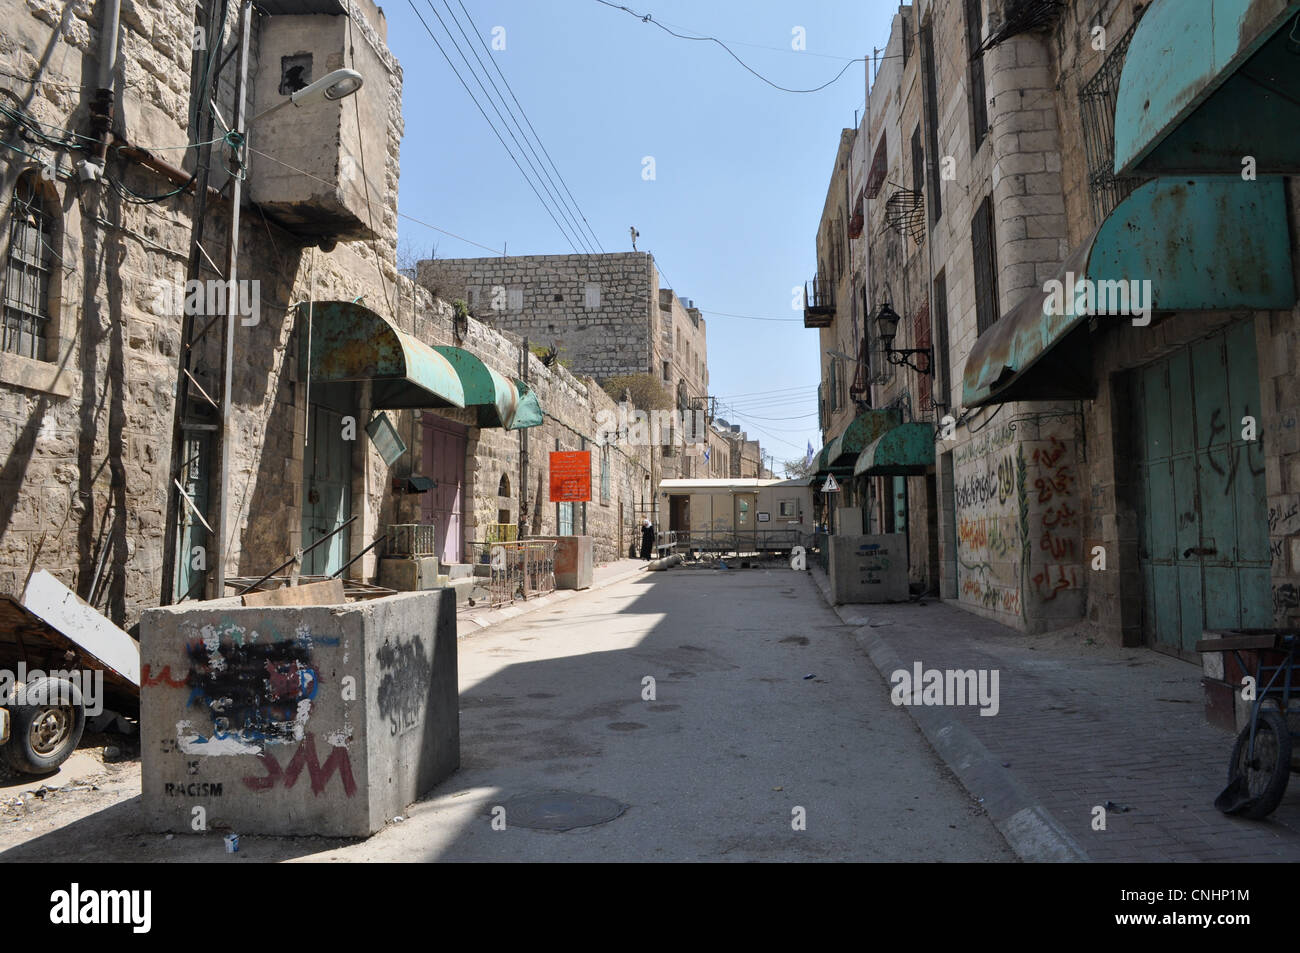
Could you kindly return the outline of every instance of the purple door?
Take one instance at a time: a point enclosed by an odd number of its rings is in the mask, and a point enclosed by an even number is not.
[[[467,427],[431,414],[423,416],[423,473],[434,480],[438,486],[422,496],[422,522],[435,524],[436,552],[442,564],[462,562],[462,513]]]

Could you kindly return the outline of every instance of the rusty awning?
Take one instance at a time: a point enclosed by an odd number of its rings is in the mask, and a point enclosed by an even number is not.
[[[842,433],[827,444],[817,458],[818,473],[851,474],[858,456],[866,446],[888,430],[902,423],[901,412],[895,409],[880,410],[865,410],[859,413],[846,427]]]
[[[895,476],[922,475],[935,464],[935,453],[934,449],[935,429],[931,424],[922,422],[909,422],[890,429],[866,447],[857,458],[853,471],[855,476]]]
[[[507,429],[516,430],[529,428],[541,425],[544,421],[544,414],[537,396],[527,383],[517,378],[512,378],[513,383],[518,393],[519,398],[513,419],[507,425]]]
[[[1115,170],[1118,175],[1243,174],[1245,157],[1250,156],[1255,174],[1292,174],[1300,172],[1300,152],[1294,131],[1300,126],[1300,79],[1295,48],[1300,29],[1300,0],[1155,0],[1134,32],[1121,75],[1115,110]]]
[[[356,382],[367,381],[372,383],[371,404],[375,409],[466,407],[466,401],[461,379],[452,365],[439,351],[398,329],[371,309],[354,302],[327,301],[299,304],[299,367],[309,372],[312,383]]]
[[[475,355],[465,349],[444,345],[434,345],[433,350],[442,355],[452,365],[461,381],[465,407],[476,410],[478,427],[520,429],[531,424],[516,425],[524,395],[518,387],[522,383],[506,377],[491,368]]]
[[[968,357],[963,378],[963,404],[968,407],[1027,399],[1090,398],[1093,393],[1089,356],[1089,319],[1120,322],[1134,333],[1143,333],[1154,312],[1290,309],[1295,300],[1284,188],[1279,176],[1244,182],[1238,176],[1195,179],[1158,179],[1141,186],[1120,203],[1088,240],[1073,251],[1043,289],[1031,292],[978,338]]]

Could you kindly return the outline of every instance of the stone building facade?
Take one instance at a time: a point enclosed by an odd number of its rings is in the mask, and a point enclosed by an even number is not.
[[[932,406],[935,490],[913,506],[917,480],[909,476],[907,522],[914,562],[917,534],[934,532],[939,591],[946,600],[1028,633],[1084,625],[1114,643],[1142,644],[1188,658],[1203,630],[1294,624],[1298,606],[1295,400],[1297,189],[1287,175],[1300,165],[1300,147],[1264,126],[1224,133],[1223,111],[1256,117],[1259,97],[1284,112],[1289,100],[1266,82],[1244,94],[1237,69],[1287,85],[1268,59],[1297,25],[1297,10],[1278,2],[1215,3],[1230,38],[1211,62],[1178,45],[1201,31],[1177,1],[1067,0],[1040,19],[1022,18],[1026,5],[992,0],[921,1],[901,7],[870,98],[871,143],[854,154],[869,185],[881,145],[888,180],[919,183],[925,210],[923,241],[900,256],[868,219],[869,313],[874,320],[884,299],[880,279],[907,287],[908,307],[900,307],[898,286],[888,290],[901,317],[895,348],[925,346],[915,302],[929,301]],[[885,387],[872,371],[877,407],[921,383],[918,372],[899,369]],[[1059,302],[1066,287],[1111,299],[1072,310]],[[1175,109],[1161,98],[1174,87],[1190,91]]]
[[[473,314],[494,325],[527,338],[532,346],[553,347],[574,370],[597,377],[642,373],[659,373],[659,355],[669,352],[660,342],[659,277],[650,253],[633,252],[595,255],[549,255],[427,260],[417,263],[417,280],[441,298],[465,300]]]
[[[554,351],[557,363],[602,382],[614,376],[649,374],[660,384],[675,410],[689,414],[687,425],[674,428],[671,439],[656,445],[655,479],[701,477],[715,468],[713,451],[704,459],[710,415],[707,323],[694,302],[665,287],[649,252],[600,254],[519,256],[465,259],[431,259],[417,263],[417,277],[422,286],[446,300],[464,300],[472,313],[494,328],[526,338],[530,347]]]
[[[228,200],[212,192],[201,220],[190,187],[203,140],[192,116],[205,88],[214,92],[222,116],[233,117],[240,4],[231,4],[223,25],[190,0],[147,6],[123,0],[112,98],[116,101],[102,175],[95,175],[99,69],[109,50],[101,31],[107,1],[96,6],[0,3],[6,25],[0,48],[0,89],[7,91],[1,143],[3,345],[0,349],[0,590],[20,594],[31,570],[46,569],[120,625],[131,625],[145,606],[211,594],[210,541],[190,510],[211,516],[220,481],[216,410],[203,408],[202,395],[221,395],[220,319],[211,335],[195,338],[187,381],[193,411],[183,444],[171,447],[183,336],[202,322],[186,322],[187,268],[197,224],[203,224],[200,281],[222,279],[231,211]],[[614,404],[593,382],[524,354],[518,337],[457,314],[453,307],[397,273],[395,253],[401,119],[401,70],[385,46],[383,14],[367,1],[270,4],[250,16],[248,116],[284,100],[288,92],[260,80],[287,67],[274,38],[290,18],[333,40],[313,50],[315,76],[340,66],[364,70],[366,99],[293,109],[317,129],[335,162],[303,169],[309,142],[292,158],[271,149],[283,110],[253,124],[243,159],[249,177],[236,250],[243,301],[256,306],[233,321],[229,456],[228,535],[223,568],[228,576],[261,576],[304,546],[324,477],[311,436],[329,413],[353,428],[328,464],[333,491],[348,503],[331,518],[357,517],[342,534],[337,558],[351,578],[373,579],[380,548],[368,549],[393,522],[428,522],[428,496],[400,492],[403,478],[429,472],[429,434],[456,431],[461,460],[432,459],[433,465],[456,464],[457,550],[465,560],[489,523],[521,520],[527,532],[590,532],[601,560],[627,551],[637,507],[653,501],[652,459],[638,448],[597,448],[593,461],[593,501],[564,513],[546,499],[548,450],[593,447],[595,415]],[[438,405],[384,409],[371,380],[324,385],[298,355],[331,306],[428,344],[457,346],[509,378],[525,379],[545,412],[542,423],[523,432],[481,425],[473,412]],[[408,449],[389,466],[363,430],[381,409]],[[272,167],[324,197],[276,204]],[[179,511],[173,589],[164,592],[169,505]],[[222,186],[232,151],[224,141],[213,149],[211,185]],[[209,300],[193,309],[201,319],[225,317]],[[195,506],[185,505],[173,489],[179,481]]]

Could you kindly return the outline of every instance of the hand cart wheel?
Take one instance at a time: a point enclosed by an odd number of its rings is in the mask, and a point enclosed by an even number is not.
[[[1286,718],[1275,709],[1260,709],[1254,725],[1253,747],[1251,743],[1252,726],[1248,724],[1240,733],[1232,750],[1228,773],[1229,789],[1238,784],[1240,794],[1248,799],[1242,809],[1234,813],[1249,819],[1262,819],[1272,813],[1282,800],[1289,780],[1292,746],[1292,740]]]

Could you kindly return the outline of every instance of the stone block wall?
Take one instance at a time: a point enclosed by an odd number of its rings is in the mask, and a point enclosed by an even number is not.
[[[0,188],[7,203],[20,174],[50,164],[57,174],[47,186],[54,224],[51,344],[45,361],[0,354],[0,592],[20,594],[30,567],[46,569],[121,626],[133,625],[142,609],[159,603],[170,479],[169,458],[193,202],[180,195],[149,204],[129,203],[115,188],[76,184],[73,151],[31,145],[32,159],[8,151],[0,160]],[[308,385],[295,357],[302,328],[295,306],[303,301],[362,300],[382,316],[431,343],[462,343],[508,374],[521,366],[518,341],[471,319],[465,343],[453,335],[452,307],[398,276],[395,262],[396,196],[401,128],[401,71],[382,45],[383,27],[363,0],[353,27],[392,68],[388,80],[387,143],[366,156],[369,179],[381,181],[388,200],[374,210],[379,239],[321,251],[246,206],[239,238],[240,279],[257,283],[260,311],[249,326],[236,321],[232,390],[228,575],[261,575],[301,546],[302,485]],[[98,8],[0,0],[6,28],[0,42],[0,82],[41,123],[85,134],[98,50]],[[133,144],[162,148],[187,143],[193,2],[149,6],[123,0],[121,42],[121,129]],[[347,550],[356,555],[389,523],[418,518],[418,497],[393,497],[390,479],[420,456],[418,440],[407,439],[415,456],[388,468],[363,438],[353,463],[354,522]],[[613,403],[589,382],[530,358],[529,376],[549,417],[531,436],[535,449],[595,432],[596,411]],[[625,548],[636,505],[651,498],[650,461],[639,451],[614,449],[609,503],[597,501],[588,505],[588,526],[602,560]],[[517,433],[471,433],[467,522],[495,521],[500,470],[517,465]],[[173,185],[111,154],[107,175],[144,196],[174,189]],[[196,376],[206,393],[220,395],[219,334],[210,334]],[[228,206],[211,203],[203,246],[219,261],[226,245]],[[528,478],[530,503],[545,484],[545,455],[533,449]],[[629,274],[640,270],[651,287],[656,279],[649,256],[624,256]],[[554,508],[540,505],[535,514],[539,531],[554,532]],[[373,551],[351,570],[354,576],[372,578],[378,551]],[[391,414],[404,438],[418,432],[409,413]],[[369,418],[369,395],[364,385],[357,389],[357,420]],[[638,298],[644,329],[657,289]],[[221,109],[229,116],[232,86],[223,80]],[[0,258],[7,254],[8,227],[0,230]],[[514,500],[521,489],[511,469]],[[160,153],[183,162],[180,151]]]
[[[655,336],[659,334],[658,277],[651,254],[638,252],[597,255],[550,255],[424,260],[417,265],[417,281],[443,300],[465,300],[474,315],[497,328],[528,338],[530,346],[556,346],[561,358],[574,372],[602,378],[616,374],[657,373]]]

